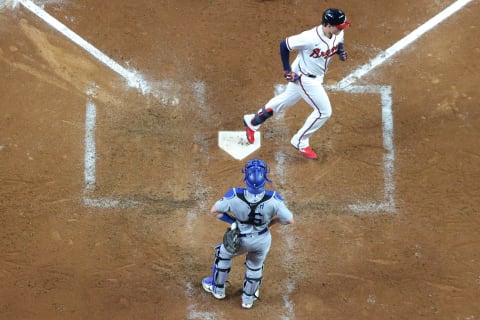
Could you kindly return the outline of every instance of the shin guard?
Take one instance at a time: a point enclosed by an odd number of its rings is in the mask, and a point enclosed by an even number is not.
[[[259,268],[255,269],[249,268],[247,264],[247,269],[244,280],[243,289],[243,295],[244,295],[249,298],[253,301],[254,298],[259,298],[254,295],[255,294],[259,288],[261,283],[263,272],[263,266]]]
[[[231,259],[225,259],[220,256],[220,250],[221,244],[218,244],[215,249],[215,257],[214,264],[212,267],[212,275],[214,290],[217,288],[221,290],[225,290],[225,284],[228,279],[231,265]]]

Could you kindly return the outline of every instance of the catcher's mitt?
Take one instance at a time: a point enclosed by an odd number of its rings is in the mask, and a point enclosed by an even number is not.
[[[227,230],[224,235],[223,239],[223,243],[226,250],[233,254],[237,252],[241,245],[240,230],[236,227],[236,223],[233,223],[231,227],[227,229]]]

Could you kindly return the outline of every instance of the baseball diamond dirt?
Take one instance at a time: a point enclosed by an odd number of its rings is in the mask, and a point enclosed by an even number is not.
[[[478,39],[480,1],[468,0],[457,11],[342,90],[336,86],[340,82],[457,1],[451,0],[386,1],[374,0],[324,1],[302,0],[191,1],[187,0],[39,1],[0,1],[0,319],[354,319],[480,319],[480,110],[479,105],[480,43]],[[261,127],[261,148],[243,160],[236,160],[218,146],[218,131],[244,131],[242,116],[260,108],[284,82],[278,44],[285,38],[320,24],[322,11],[331,7],[343,9],[352,25],[344,32],[348,61],[332,63],[324,79],[334,114],[310,140],[319,158],[309,161],[290,146],[290,140],[312,110],[303,100]],[[214,248],[221,240],[227,224],[212,218],[208,211],[230,186],[244,186],[241,166],[255,156],[269,163],[272,187],[284,197],[296,220],[290,227],[276,226],[272,231],[272,249],[265,263],[260,298],[249,311],[242,309],[240,300],[244,269],[243,261],[234,260],[224,301],[202,290],[201,280],[210,273]],[[88,51],[27,7],[32,4],[92,46]]]

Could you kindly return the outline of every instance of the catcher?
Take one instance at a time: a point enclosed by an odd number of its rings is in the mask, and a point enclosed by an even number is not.
[[[218,201],[211,207],[211,214],[217,218],[231,225],[225,234],[223,243],[219,244],[215,247],[213,268],[211,276],[203,279],[202,284],[204,289],[218,299],[224,299],[226,295],[226,286],[233,258],[241,255],[246,254],[246,270],[243,283],[242,302],[242,307],[248,309],[252,308],[253,302],[259,298],[259,289],[262,278],[264,262],[270,249],[272,238],[269,230],[275,224],[293,224],[294,220],[291,212],[286,206],[282,198],[277,192],[265,189],[266,181],[271,182],[267,176],[269,169],[262,159],[252,159],[243,167],[244,179],[247,188],[232,188]]]

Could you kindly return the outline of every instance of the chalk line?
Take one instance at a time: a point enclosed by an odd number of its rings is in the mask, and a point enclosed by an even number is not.
[[[96,183],[96,151],[95,136],[96,114],[97,116],[96,106],[91,99],[88,99],[86,105],[85,132],[85,143],[84,166],[84,193],[83,202],[85,206],[101,208],[126,208],[136,206],[140,204],[139,202],[131,200],[117,200],[105,198],[95,199],[90,198],[89,194],[94,191]],[[87,94],[91,95],[95,93],[90,88]]]
[[[295,320],[295,305],[290,294],[296,289],[297,279],[297,275],[292,275],[284,280],[284,293],[282,297],[283,303],[283,314],[280,315],[280,319],[286,319]],[[293,253],[295,250],[295,237],[290,226],[280,226],[283,240],[287,249],[283,251],[283,259],[282,264],[288,267],[289,269],[294,270],[295,257]],[[276,151],[274,155],[275,156],[276,164],[274,168],[277,180],[273,181],[276,184],[284,185],[286,183],[287,175],[285,168],[286,160],[286,155],[285,151]],[[274,96],[281,94],[286,88],[286,84],[278,84],[274,86]],[[276,114],[279,127],[285,127],[285,122],[284,113]],[[284,190],[286,194],[292,194],[288,190]],[[280,192],[283,194],[284,191]]]
[[[395,169],[394,166],[395,155],[393,137],[393,117],[391,91],[391,87],[384,86],[380,87],[374,86],[352,86],[353,83],[361,78],[376,67],[380,65],[395,54],[415,41],[428,31],[459,10],[473,0],[458,0],[427,21],[408,35],[383,52],[378,55],[368,63],[360,67],[343,79],[337,83],[337,87],[330,87],[330,89],[337,90],[342,90],[348,92],[355,93],[370,92],[378,90],[381,96],[382,108],[382,122],[383,146],[387,152],[384,155],[384,201],[380,203],[370,203],[349,205],[350,209],[357,212],[395,211],[395,204],[394,193],[395,189],[394,174]]]
[[[48,24],[93,56],[125,79],[130,87],[137,88],[144,94],[150,93],[151,89],[149,84],[145,81],[139,73],[135,70],[131,71],[126,69],[115,61],[86,41],[66,26],[29,0],[18,0],[17,2],[21,4]],[[16,1],[13,6],[16,7]]]
[[[86,107],[85,134],[85,143],[84,166],[84,174],[85,190],[89,192],[94,190],[96,179],[96,156],[95,135],[96,107],[92,101],[88,100]]]
[[[384,62],[395,54],[415,41],[428,31],[459,10],[473,0],[458,0],[430,19],[405,37],[383,52],[379,54],[368,63],[362,66],[340,81],[336,84],[341,88],[347,87]]]
[[[349,205],[348,208],[355,212],[371,212],[369,213],[384,211],[391,212],[395,212],[395,197],[394,199],[395,183],[394,177],[395,169],[394,162],[395,158],[394,137],[393,106],[392,93],[391,86],[376,86],[372,85],[368,86],[360,86],[352,85],[344,89],[333,86],[326,86],[326,89],[338,91],[345,91],[351,93],[376,93],[380,95],[381,103],[382,127],[382,132],[383,146],[386,151],[383,157],[383,176],[384,180],[383,193],[383,200],[379,202],[360,203]]]

